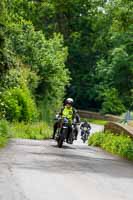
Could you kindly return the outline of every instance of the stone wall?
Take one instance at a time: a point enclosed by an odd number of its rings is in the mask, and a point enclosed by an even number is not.
[[[80,117],[84,118],[97,119],[105,120],[110,121],[118,122],[122,120],[119,116],[109,115],[110,114],[106,115],[108,114],[104,115],[100,114],[101,113],[86,111],[82,110],[78,110],[78,112],[80,116]]]
[[[112,122],[108,122],[104,127],[104,131],[110,131],[113,133],[123,134],[121,133],[128,135],[133,138],[133,127],[131,127],[127,125],[123,125],[119,123]]]
[[[93,119],[99,119],[109,121],[104,127],[104,131],[107,131],[108,130],[112,132],[112,133],[116,133],[120,134],[123,133],[127,135],[128,135],[133,138],[133,127],[132,127],[128,125],[117,123],[119,122],[123,119],[118,116],[110,115],[103,115],[99,113],[95,112],[86,111],[82,110],[78,110],[78,112],[80,116],[80,117],[84,118]]]

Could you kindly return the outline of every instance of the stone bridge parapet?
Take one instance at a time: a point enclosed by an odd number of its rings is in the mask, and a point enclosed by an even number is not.
[[[133,127],[126,125],[121,124],[116,122],[108,122],[104,127],[104,131],[111,131],[112,133],[121,134],[123,133],[124,134],[128,135],[133,138]]]
[[[99,112],[93,112],[82,110],[78,110],[78,114],[79,112],[80,117],[94,119],[98,119],[110,121],[118,122],[122,120],[122,118],[118,116],[107,114],[106,115],[98,113]]]

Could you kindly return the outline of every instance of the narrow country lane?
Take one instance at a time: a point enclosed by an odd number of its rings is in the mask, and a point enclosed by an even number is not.
[[[62,149],[57,148],[56,142],[53,140],[39,141],[16,139],[18,140],[12,139],[6,148],[0,150],[0,200],[90,200],[88,199],[97,200],[133,200],[133,163],[122,159],[116,156],[113,156],[105,152],[98,148],[88,147],[87,144],[83,144],[81,140],[75,141],[74,145],[67,145],[66,143]],[[101,126],[92,125],[92,133],[101,129]]]

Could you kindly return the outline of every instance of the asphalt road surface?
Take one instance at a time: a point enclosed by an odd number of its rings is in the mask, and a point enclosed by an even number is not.
[[[72,145],[64,144],[63,149],[58,148],[54,140],[39,141],[29,140],[11,140],[7,147],[0,150],[0,200],[90,200],[133,200],[133,163],[115,156],[106,153],[99,148],[89,147],[79,139]],[[92,125],[92,133],[103,128],[100,126]]]

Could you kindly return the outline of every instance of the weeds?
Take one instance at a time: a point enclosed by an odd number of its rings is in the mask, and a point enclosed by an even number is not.
[[[95,134],[94,134],[89,138],[88,143],[89,145],[98,146],[106,150],[107,151],[120,156],[127,158],[131,160],[133,160],[133,140],[128,136],[121,134],[122,135],[117,135],[110,132],[104,132],[106,133],[100,132]]]
[[[41,139],[46,139],[50,138],[51,134],[51,129],[48,125],[48,124],[44,122],[32,123],[25,124],[24,122],[22,123],[20,123],[16,122],[17,123],[13,123],[11,126],[12,133],[12,137],[17,138],[34,139],[43,140]]]

